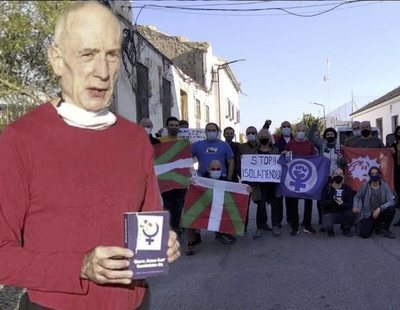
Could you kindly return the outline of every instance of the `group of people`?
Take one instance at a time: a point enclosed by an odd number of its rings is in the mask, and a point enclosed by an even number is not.
[[[218,125],[213,123],[207,124],[205,128],[206,139],[192,144],[192,153],[199,163],[198,175],[228,181],[239,182],[241,175],[241,156],[248,154],[285,154],[289,152],[298,156],[321,155],[329,159],[330,163],[329,176],[321,194],[321,199],[317,201],[320,232],[326,232],[329,237],[335,236],[334,224],[339,224],[343,235],[349,237],[354,236],[353,227],[357,229],[357,234],[366,239],[374,232],[388,238],[396,238],[390,229],[395,213],[395,195],[383,179],[379,167],[371,167],[368,173],[369,178],[356,193],[344,182],[345,178],[344,174],[346,163],[344,159],[342,147],[338,141],[338,132],[333,128],[326,128],[319,137],[316,121],[307,129],[303,122],[292,126],[287,120],[281,123],[279,136],[272,135],[268,129],[272,121],[267,121],[259,131],[252,125],[246,129],[246,143],[234,142],[235,132],[232,127],[225,128],[221,134]],[[270,182],[250,182],[249,186],[250,198],[256,205],[256,227],[253,239],[259,238],[267,231],[272,231],[272,236],[281,237],[284,204],[286,207],[286,219],[291,228],[290,236],[298,236],[301,226],[304,233],[314,234],[316,231],[312,224],[312,199],[304,199],[304,213],[302,222],[300,223],[298,210],[299,198],[277,196],[277,184]],[[352,123],[353,134],[345,141],[344,146],[364,148],[378,148],[385,147],[381,140],[371,133],[371,125],[368,121]],[[184,191],[181,195],[176,195],[174,201],[164,200],[164,207],[170,210],[175,220],[170,223],[176,232],[183,233],[178,223],[184,201]],[[395,162],[395,188],[399,190],[399,175],[400,159],[397,155],[400,149],[400,126],[395,131],[396,143],[391,146]],[[162,141],[169,141],[177,136],[180,121],[176,118],[169,118],[166,124],[168,135],[158,139]],[[188,229],[186,254],[193,255],[195,245],[202,241],[199,232]],[[226,244],[232,244],[235,240],[234,236],[217,233],[216,238]],[[271,205],[271,227],[268,223],[267,205]],[[245,228],[247,231],[248,219],[247,215]],[[150,120],[142,120],[142,125]],[[225,142],[220,139],[222,133]],[[150,133],[150,140],[154,139]]]

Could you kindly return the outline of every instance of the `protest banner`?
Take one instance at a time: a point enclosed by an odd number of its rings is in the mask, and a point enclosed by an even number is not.
[[[354,191],[358,191],[364,181],[365,182],[369,180],[368,172],[371,167],[378,167],[382,174],[382,178],[393,191],[394,187],[394,179],[393,181],[394,163],[392,153],[389,148],[360,148],[344,147],[343,150],[346,163],[346,174],[345,181]]]
[[[241,155],[241,177],[242,181],[259,182],[267,182],[280,183],[281,177],[282,168],[278,161],[281,155],[276,155],[253,154],[251,155]]]
[[[293,160],[287,161],[282,158],[278,161],[282,164],[282,180],[279,186],[279,190],[280,196],[309,199],[318,199],[319,201],[323,187],[327,184],[330,166],[330,160],[323,156],[299,156],[293,155]]]
[[[181,219],[181,227],[194,228],[238,235],[244,235],[244,228],[248,205],[248,198],[247,185],[231,182],[215,180],[201,177],[194,177],[189,187],[185,200],[184,208]]]
[[[178,136],[183,139],[189,140],[192,143],[206,139],[206,136],[205,129],[195,128],[180,128],[179,131]]]

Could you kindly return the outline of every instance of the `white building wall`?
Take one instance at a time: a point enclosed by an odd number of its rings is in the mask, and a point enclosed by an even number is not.
[[[385,138],[387,134],[393,133],[392,117],[397,115],[398,125],[400,121],[400,97],[396,97],[369,109],[353,115],[353,121],[370,121],[372,127],[377,127],[377,119],[382,118],[382,130],[381,137],[384,143],[385,142]]]

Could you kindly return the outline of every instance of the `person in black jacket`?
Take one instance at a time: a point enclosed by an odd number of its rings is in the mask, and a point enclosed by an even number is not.
[[[149,118],[143,118],[140,122],[140,124],[146,131],[149,136],[150,141],[152,145],[161,143],[160,142],[160,140],[152,136],[153,123],[152,122]]]
[[[343,170],[341,168],[337,168],[333,171],[332,176],[333,182],[328,184],[324,189],[322,193],[321,202],[323,212],[322,221],[322,226],[330,237],[335,237],[334,228],[334,224],[340,224],[343,228],[343,235],[349,237],[353,236],[351,229],[355,222],[356,217],[352,210],[353,200],[353,196],[351,188],[347,185],[343,184],[344,176]]]

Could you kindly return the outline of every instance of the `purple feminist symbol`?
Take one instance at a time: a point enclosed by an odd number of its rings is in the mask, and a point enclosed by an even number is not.
[[[146,240],[147,243],[148,241],[148,245],[152,245],[150,244],[154,241],[154,237],[158,234],[159,230],[159,226],[156,222],[155,226],[156,224],[156,229],[155,233],[151,234],[147,233],[146,230],[147,229],[142,229],[143,234],[148,238],[144,239]],[[146,220],[145,222],[147,222]]]
[[[306,182],[311,178],[312,172],[312,168],[308,162],[304,161],[296,161],[296,164],[291,165],[288,172],[293,181],[290,181],[289,185],[294,187],[294,191],[298,191],[303,188],[306,188]]]

